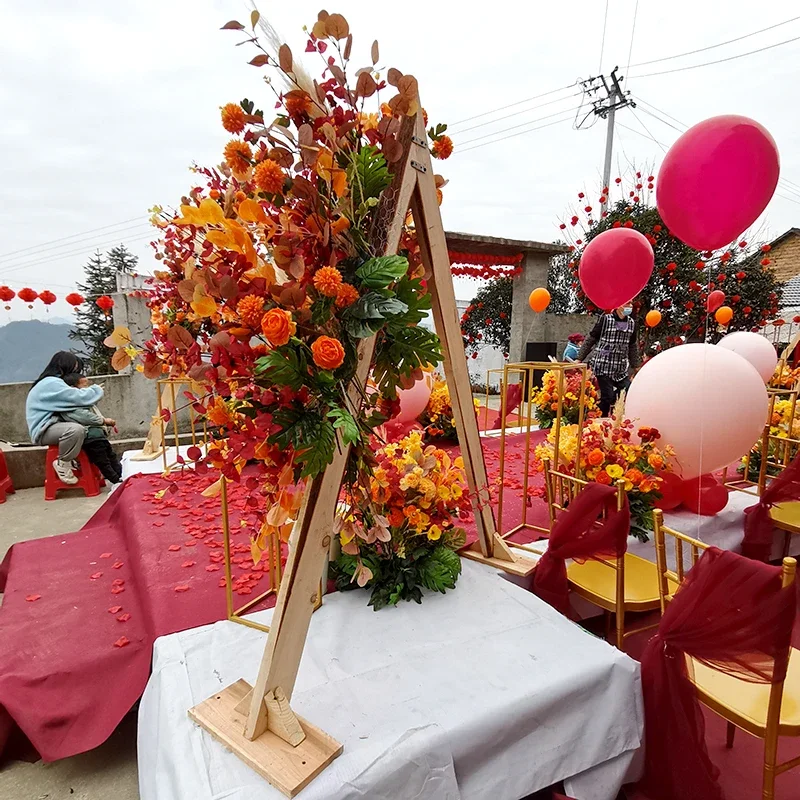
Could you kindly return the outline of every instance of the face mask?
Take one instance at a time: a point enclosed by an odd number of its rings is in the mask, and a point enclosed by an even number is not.
[[[626,317],[630,317],[632,313],[632,307],[626,307],[624,308],[623,309],[623,315]]]

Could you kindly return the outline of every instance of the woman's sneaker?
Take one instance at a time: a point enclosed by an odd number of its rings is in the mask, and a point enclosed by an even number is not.
[[[53,461],[53,467],[56,474],[61,482],[70,485],[76,484],[78,480],[74,473],[70,463],[59,460]]]

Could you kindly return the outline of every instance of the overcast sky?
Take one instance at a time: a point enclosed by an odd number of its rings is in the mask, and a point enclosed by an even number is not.
[[[3,167],[0,210],[0,284],[53,290],[60,298],[74,287],[91,252],[123,243],[141,258],[142,272],[152,270],[145,211],[154,204],[174,205],[191,184],[190,163],[216,164],[229,137],[219,124],[219,106],[248,96],[267,111],[273,106],[259,70],[246,64],[254,53],[247,46],[234,47],[241,35],[218,30],[230,18],[247,22],[248,6],[241,0],[131,0],[125,4],[97,0],[0,0],[0,144]],[[438,168],[449,180],[442,209],[446,229],[550,242],[558,236],[558,220],[582,188],[593,198],[600,186],[606,127],[602,120],[586,131],[571,127],[580,99],[571,88],[466,122],[458,121],[566,86],[599,72],[606,3],[601,0],[558,2],[438,2],[404,8],[402,3],[343,1],[326,9],[346,15],[355,37],[354,62],[365,63],[372,39],[380,40],[381,64],[415,74],[431,121],[451,123],[456,152]],[[632,64],[626,86],[641,105],[619,112],[616,135],[614,176],[627,161],[658,164],[664,153],[642,126],[667,147],[680,134],[644,112],[656,110],[689,125],[716,114],[737,113],[753,117],[769,129],[781,150],[783,182],[763,218],[769,236],[800,224],[800,158],[796,91],[800,40],[722,64],[649,77],[635,77],[733,56],[800,36],[800,20],[707,52],[638,67],[633,65],[713,45],[792,18],[798,6],[788,0],[753,1],[672,0],[669,4],[640,1],[632,35],[637,0],[610,0],[601,71]],[[302,26],[315,20],[318,4],[285,0],[259,5],[299,57],[305,43]],[[0,323],[32,316],[16,299],[10,314],[0,309]],[[469,299],[478,284],[459,279],[457,296]],[[69,309],[60,299],[50,315],[69,317]],[[37,302],[33,315],[45,320],[44,308]],[[316,77],[319,62],[309,64]]]

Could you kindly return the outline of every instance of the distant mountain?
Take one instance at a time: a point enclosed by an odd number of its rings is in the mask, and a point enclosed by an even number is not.
[[[36,320],[10,322],[0,327],[0,383],[23,382],[33,380],[39,375],[54,353],[60,350],[72,350],[79,343],[68,338],[72,325],[46,323]]]

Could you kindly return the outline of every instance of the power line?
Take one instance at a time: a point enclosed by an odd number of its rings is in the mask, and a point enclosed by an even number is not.
[[[9,252],[4,254],[0,254],[0,259],[6,258],[13,255],[31,250],[36,250],[45,246],[61,242],[78,237],[82,237],[95,232],[104,230],[133,222],[142,220],[142,216],[139,216],[119,222],[81,232],[54,240],[52,240],[36,245]]]
[[[636,113],[632,106],[631,112],[639,124],[656,143],[661,147],[662,151],[666,154],[666,149],[653,135],[641,119]]]
[[[634,11],[631,34],[628,57],[628,61],[626,69],[626,76],[630,69],[630,63],[631,59],[635,33],[636,23],[638,12],[638,8],[639,0],[636,0]]]
[[[607,22],[609,6],[609,0],[606,0],[604,18],[603,29],[601,43],[599,62],[598,73],[602,73],[602,65],[607,26]]]
[[[659,145],[662,149],[666,146],[661,142],[653,137],[652,134],[642,132],[623,124],[624,123],[617,122],[616,124],[624,129],[637,135],[648,139],[654,142]]]
[[[720,43],[686,52],[639,63],[632,65],[634,68],[670,60],[718,48],[728,44],[736,42],[785,25],[798,20],[800,16],[798,16],[770,26]]]
[[[549,122],[543,125],[514,133],[504,137],[480,144],[478,144],[472,147],[460,150],[458,151],[462,153],[499,142],[509,138],[511,138],[558,124],[567,121],[572,117],[570,112],[570,116]]]
[[[570,114],[581,106],[577,106],[569,109],[560,110],[536,119],[532,120],[497,131],[479,136],[461,143],[462,146],[474,143],[491,137],[498,134],[513,130],[548,119],[561,114],[569,112]]]
[[[520,111],[497,118],[493,120],[475,125],[458,131],[456,135],[461,135],[469,131],[505,120],[511,118],[516,118],[521,114],[567,100],[582,94],[582,92],[577,92],[570,95],[552,100],[546,102]]]
[[[682,133],[686,130],[686,126],[682,129],[671,123],[645,108],[639,109],[644,113],[661,122],[676,131]],[[639,100],[638,96],[636,99]]]
[[[451,129],[463,123],[476,119],[501,111],[547,96],[572,88],[578,85],[577,80],[572,83],[558,89],[552,90],[500,107],[463,119],[451,124],[449,127]]]
[[[7,261],[0,260],[0,270],[7,267],[16,266],[27,259],[38,258],[42,255],[55,255],[63,251],[79,246],[91,246],[92,243],[100,239],[113,235],[115,236],[123,234],[129,237],[131,231],[143,232],[138,229],[152,227],[150,222],[142,222],[134,225],[107,232],[93,237],[89,237],[48,247],[36,248],[35,252],[26,253],[8,257]]]
[[[739,59],[751,55],[766,51],[790,43],[800,40],[800,36],[750,51],[714,61],[682,67],[678,68],[640,75],[628,76],[637,79],[662,75],[670,74],[682,71],[690,70]]]

